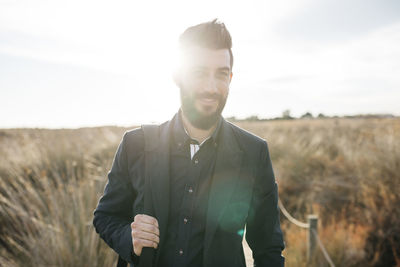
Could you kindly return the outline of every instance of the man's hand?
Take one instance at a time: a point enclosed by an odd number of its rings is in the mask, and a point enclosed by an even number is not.
[[[157,219],[151,216],[146,215],[142,214],[138,214],[134,217],[134,221],[131,224],[131,230],[132,240],[134,252],[137,256],[140,256],[143,247],[152,247],[157,248],[159,241],[159,227]]]

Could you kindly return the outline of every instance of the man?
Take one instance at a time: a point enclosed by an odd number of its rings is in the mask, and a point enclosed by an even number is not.
[[[163,267],[174,266],[209,267],[230,266],[246,266],[242,245],[243,233],[246,224],[246,240],[252,250],[255,266],[284,266],[284,258],[280,255],[284,247],[277,204],[278,194],[267,145],[264,140],[226,121],[221,115],[226,102],[232,77],[233,56],[231,50],[231,37],[224,24],[214,20],[188,28],[180,37],[180,64],[174,75],[175,82],[180,89],[181,107],[172,119],[153,129],[153,138],[143,127],[126,132],[118,148],[111,170],[108,175],[108,183],[95,211],[93,223],[97,231],[107,244],[119,254],[120,258],[135,266],[141,263],[143,248],[155,248],[152,265]],[[154,208],[150,215],[146,211],[146,200]]]

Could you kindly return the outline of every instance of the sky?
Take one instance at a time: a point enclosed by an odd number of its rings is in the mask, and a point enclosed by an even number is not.
[[[233,77],[223,116],[242,118],[255,115],[261,118],[281,117],[283,110],[290,110],[292,116],[298,117],[307,112],[334,116],[374,113],[400,115],[400,0],[301,0],[217,1],[213,0],[191,1],[117,1],[0,0],[0,128],[28,127],[67,128],[108,125],[129,126],[147,123],[159,123],[171,118],[180,109],[179,90],[172,81],[172,69],[175,63],[178,37],[187,27],[216,18],[225,23],[232,36],[234,58]]]

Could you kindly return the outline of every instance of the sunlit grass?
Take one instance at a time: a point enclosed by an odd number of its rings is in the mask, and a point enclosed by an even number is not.
[[[327,119],[322,120],[273,121],[269,122],[240,122],[239,125],[268,140],[269,146],[282,201],[290,213],[299,220],[306,221],[306,216],[311,213],[319,215],[319,234],[333,260],[337,266],[388,266],[400,262],[398,251],[400,247],[399,241],[400,217],[400,196],[396,190],[400,185],[400,119]],[[116,264],[116,254],[108,248],[95,232],[92,225],[92,214],[103,191],[107,174],[117,146],[125,129],[110,127],[72,130],[50,130],[28,129],[0,130],[0,158],[0,266],[22,266],[28,264],[35,266],[112,266]],[[311,266],[306,260],[306,240],[307,230],[296,227],[281,216],[282,227],[286,244],[285,254],[287,266]],[[318,253],[313,266],[328,266],[322,255]],[[251,264],[251,251],[245,248],[248,265]]]

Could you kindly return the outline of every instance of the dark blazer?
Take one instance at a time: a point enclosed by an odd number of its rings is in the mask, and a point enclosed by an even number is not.
[[[203,267],[220,267],[227,266],[232,267],[246,266],[242,245],[243,231],[246,224],[246,240],[252,250],[255,266],[284,266],[284,259],[281,255],[284,245],[279,219],[279,212],[277,204],[278,193],[266,141],[230,123],[223,119],[220,134],[215,169],[210,190],[203,255]],[[125,133],[116,153],[104,192],[94,213],[93,223],[101,238],[125,260],[134,266],[131,255],[133,250],[130,225],[135,215],[143,212],[144,181],[145,173],[144,169],[146,153],[149,166],[147,175],[150,179],[153,205],[156,217],[159,223],[160,233],[160,243],[156,251],[155,265],[157,266],[159,251],[163,249],[166,234],[169,211],[169,143],[172,125],[171,120],[160,125],[160,141],[150,146],[145,153],[143,130],[140,127]]]

